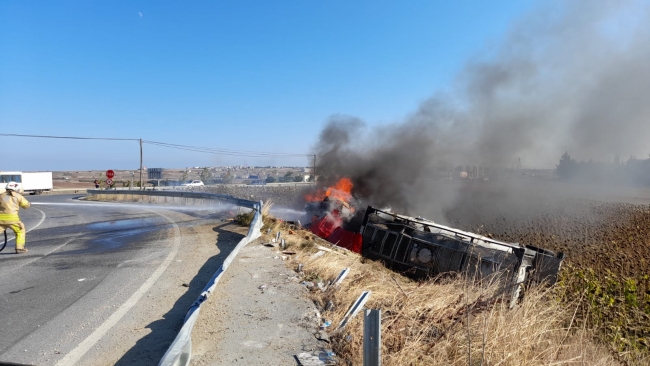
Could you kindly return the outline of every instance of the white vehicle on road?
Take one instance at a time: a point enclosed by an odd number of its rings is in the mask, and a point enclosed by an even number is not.
[[[191,180],[193,181],[189,181],[181,185],[181,187],[186,188],[199,187],[204,186],[204,183],[200,180]]]
[[[40,194],[45,191],[50,191],[53,189],[52,172],[27,172],[5,171],[0,171],[0,189],[4,189],[5,184],[11,181],[18,183],[20,188],[20,191],[32,194]]]

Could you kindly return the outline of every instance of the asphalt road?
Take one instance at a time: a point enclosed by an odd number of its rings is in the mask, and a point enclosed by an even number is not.
[[[33,364],[52,364],[51,356],[40,352],[46,345],[60,351],[62,355],[82,356],[89,339],[101,337],[107,322],[115,318],[114,314],[121,310],[126,312],[145,282],[155,282],[155,276],[164,271],[165,259],[171,257],[178,248],[178,226],[160,210],[150,211],[145,207],[76,201],[77,194],[53,196],[26,196],[33,203],[30,209],[21,211],[21,217],[28,230],[27,241],[28,254],[15,255],[13,239],[0,254],[0,361]]]

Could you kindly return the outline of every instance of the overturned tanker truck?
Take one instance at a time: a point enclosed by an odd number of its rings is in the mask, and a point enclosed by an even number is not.
[[[401,215],[368,206],[358,229],[344,228],[340,216],[345,207],[334,209],[311,223],[310,230],[334,244],[359,253],[368,258],[382,260],[388,266],[398,271],[405,272],[417,277],[429,277],[451,272],[462,273],[471,278],[486,278],[497,275],[502,282],[504,288],[511,296],[510,304],[514,305],[522,295],[522,289],[529,284],[545,282],[550,285],[555,284],[562,263],[565,257],[563,253],[558,253],[528,245],[500,241],[476,234],[437,224],[429,220]]]

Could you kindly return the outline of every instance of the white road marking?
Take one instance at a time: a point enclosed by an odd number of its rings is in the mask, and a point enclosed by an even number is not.
[[[46,218],[46,214],[41,210],[37,208],[33,208],[36,210],[40,212],[41,212],[42,216],[41,219],[38,224],[37,224],[33,227],[26,231],[26,233],[31,231],[35,229],[41,225],[44,221]]]
[[[174,226],[174,238],[172,244],[172,250],[156,270],[129,299],[123,304],[102,324],[91,334],[74,349],[58,362],[57,365],[64,366],[76,364],[110,329],[118,323],[121,319],[140,299],[153,285],[164,272],[177,254],[180,244],[180,230],[178,226],[172,219],[161,213],[154,212],[164,218]]]
[[[117,268],[121,268],[124,265],[134,260],[126,260],[122,262],[117,265]]]

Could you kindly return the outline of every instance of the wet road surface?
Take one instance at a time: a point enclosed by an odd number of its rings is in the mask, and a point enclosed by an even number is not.
[[[74,199],[80,195],[62,195],[58,196],[26,196],[33,204],[29,210],[21,210],[20,215],[28,230],[26,247],[30,252],[18,256],[14,251],[14,240],[10,241],[0,255],[0,361],[42,364],[46,355],[34,354],[36,344],[40,350],[43,344],[50,343],[56,348],[66,350],[73,349],[96,329],[133,295],[172,253],[178,229],[161,210],[151,210],[147,207],[85,202]]]

